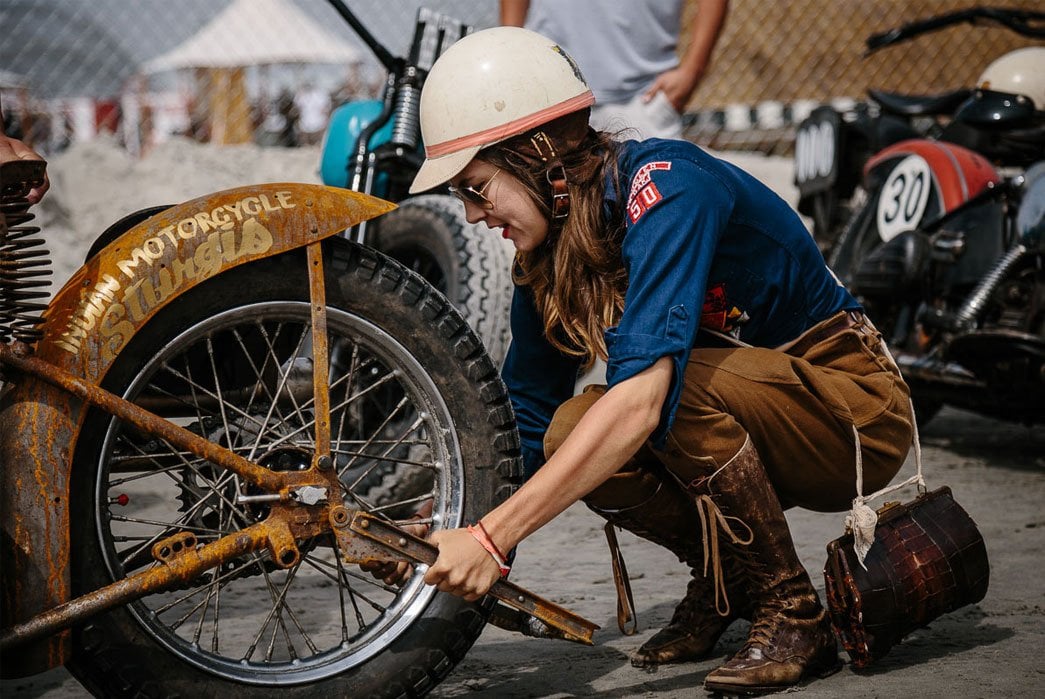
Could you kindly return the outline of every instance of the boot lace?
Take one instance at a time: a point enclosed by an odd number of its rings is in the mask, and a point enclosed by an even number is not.
[[[722,616],[729,616],[730,607],[719,545],[720,536],[727,537],[730,543],[739,546],[746,546],[754,542],[754,534],[751,528],[738,517],[725,515],[711,496],[704,494],[696,496],[695,500],[701,524],[704,556],[703,561],[704,577],[708,576],[708,566],[710,561],[712,572],[716,611]],[[737,535],[734,526],[740,527],[746,532],[746,536]],[[721,536],[718,528],[721,527]]]
[[[753,646],[760,645],[768,648],[774,646],[774,641],[779,625],[781,610],[771,607],[775,606],[771,602],[762,606],[752,623],[743,651]]]

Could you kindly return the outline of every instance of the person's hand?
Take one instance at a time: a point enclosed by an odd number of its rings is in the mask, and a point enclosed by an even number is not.
[[[500,577],[500,570],[498,565],[482,545],[464,528],[434,532],[429,541],[439,548],[438,558],[429,568],[424,577],[425,584],[434,585],[441,591],[450,593],[461,597],[468,601],[475,601],[481,598]]]
[[[43,158],[20,140],[0,134],[0,163],[17,160],[43,160]],[[36,204],[41,200],[49,188],[49,180],[46,175],[42,184],[30,190],[28,200],[30,204]]]
[[[680,113],[684,110],[689,99],[699,82],[701,75],[696,75],[679,67],[667,71],[659,75],[644,94],[643,99],[647,103],[659,92],[663,92],[672,106]]]
[[[381,580],[387,585],[400,587],[406,583],[413,573],[413,567],[410,563],[403,561],[375,561],[359,564],[360,569],[371,574],[375,578]],[[423,539],[429,531],[429,525],[424,523],[402,525],[400,528],[406,532]],[[432,506],[428,505],[428,512],[423,516],[430,516]],[[422,518],[420,512],[415,518]]]

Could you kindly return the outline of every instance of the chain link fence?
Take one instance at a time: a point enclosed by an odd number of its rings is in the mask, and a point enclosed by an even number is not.
[[[7,133],[22,136],[45,154],[108,131],[135,157],[176,134],[219,144],[312,145],[320,138],[331,108],[344,101],[374,97],[380,89],[385,71],[346,21],[323,0],[6,0],[0,6],[4,40],[0,46],[0,99]],[[971,6],[968,0],[733,0],[709,73],[693,97],[687,117],[687,137],[706,145],[783,152],[790,148],[795,124],[819,103],[849,104],[863,98],[867,87],[910,93],[931,93],[971,85],[989,61],[1014,48],[1031,43],[1000,27],[962,25],[945,29],[864,57],[866,36],[915,20]],[[349,0],[349,6],[375,38],[396,57],[406,54],[420,1]],[[497,0],[430,0],[423,5],[480,29],[497,23]],[[688,1],[683,37],[690,22],[699,21],[700,0]],[[1006,7],[1041,9],[1041,0],[1006,0]]]
[[[751,149],[769,152],[789,152],[793,144],[794,126],[819,104],[831,103],[843,109],[865,98],[868,88],[911,94],[932,94],[974,85],[981,72],[992,61],[1010,50],[1035,43],[1004,28],[984,23],[955,25],[866,55],[865,40],[870,36],[917,20],[977,6],[967,0],[789,0],[770,2],[759,0],[731,0],[729,17],[717,44],[712,67],[690,102],[688,138],[713,147]],[[1007,0],[989,4],[1024,10],[1043,10],[1042,0]],[[699,21],[699,0],[688,4],[685,22]]]
[[[217,144],[312,145],[321,137],[331,108],[341,102],[377,96],[386,72],[350,25],[324,0],[3,0],[0,10],[4,39],[0,46],[0,104],[3,108],[6,134],[19,135],[45,154],[55,153],[74,143],[109,132],[134,156],[176,135]],[[349,0],[347,4],[377,41],[394,56],[406,55],[421,0]],[[495,1],[427,0],[423,6],[481,27],[496,23]]]

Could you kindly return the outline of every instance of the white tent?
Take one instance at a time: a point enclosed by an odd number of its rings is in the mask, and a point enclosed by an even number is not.
[[[152,73],[181,68],[231,68],[260,65],[291,63],[318,63],[351,64],[359,61],[361,57],[355,47],[321,27],[288,0],[234,0],[221,12],[179,46],[146,62],[143,67],[144,72]]]
[[[210,142],[230,144],[248,142],[251,138],[250,108],[245,81],[245,69],[257,66],[312,63],[351,65],[361,60],[358,50],[346,41],[332,34],[312,20],[289,0],[235,0],[179,46],[146,62],[141,69],[147,74],[180,69],[195,69],[198,100],[204,107]]]

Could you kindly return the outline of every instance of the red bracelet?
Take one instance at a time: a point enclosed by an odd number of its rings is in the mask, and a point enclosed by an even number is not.
[[[510,573],[510,568],[502,555],[489,537],[480,523],[477,523],[478,527],[469,525],[465,528],[490,555],[498,565],[501,577],[505,577]]]
[[[487,541],[494,549],[497,554],[503,561],[507,561],[507,557],[496,545],[480,519],[475,523],[485,537]]]

